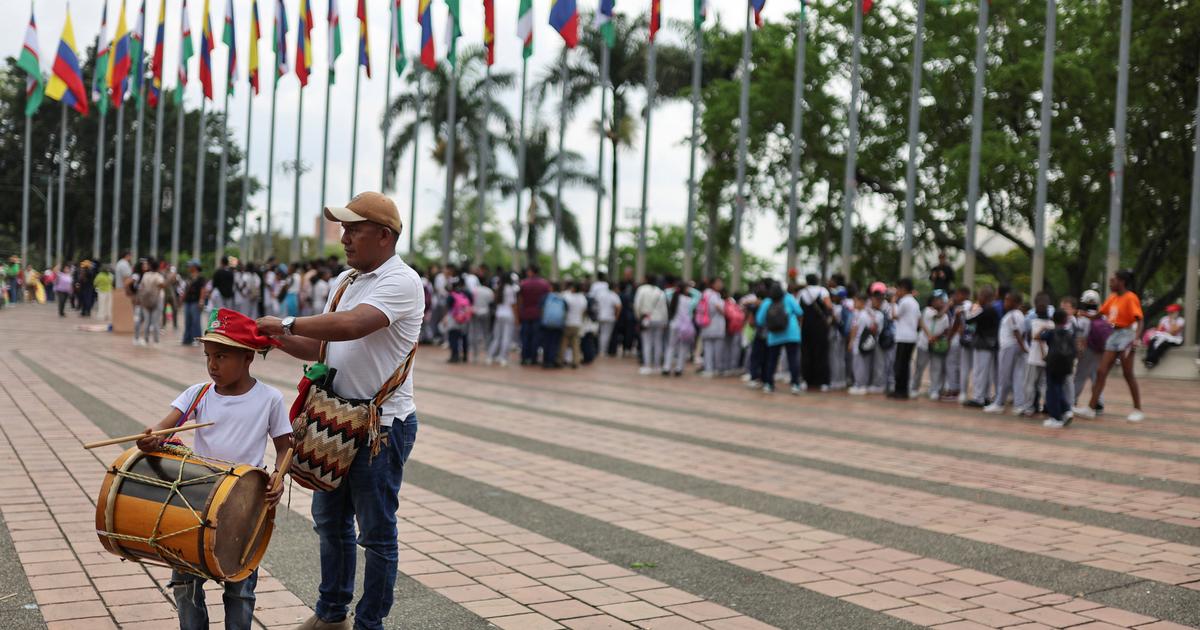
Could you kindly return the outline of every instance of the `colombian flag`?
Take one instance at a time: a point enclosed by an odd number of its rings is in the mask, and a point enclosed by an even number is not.
[[[433,37],[431,10],[432,0],[418,0],[418,19],[421,29],[421,62],[428,70],[435,70],[437,66]]]
[[[763,23],[761,16],[761,13],[765,5],[766,0],[750,0],[750,3],[753,8],[754,14],[754,22],[757,27],[761,27]]]
[[[358,0],[357,15],[360,27],[359,31],[358,64],[364,67],[368,78],[372,77],[369,56],[368,28],[367,19],[366,0]]]
[[[164,46],[165,28],[166,0],[160,0],[160,6],[156,31],[156,37],[154,51],[152,59],[152,68],[153,76],[148,100],[151,107],[155,107],[161,94],[163,79]]]
[[[286,10],[282,0],[277,0],[274,20],[273,41],[273,49],[276,65],[275,82],[290,71],[289,62],[287,56],[286,37],[288,30]]]
[[[567,48],[574,48],[578,42],[578,13],[575,0],[551,0],[551,6],[549,18],[550,25],[556,29],[562,37]]]
[[[204,97],[211,100],[213,96],[212,83],[212,64],[211,57],[215,44],[211,27],[209,0],[205,0],[203,14],[200,53],[200,66],[199,75]]]
[[[259,94],[259,71],[258,46],[261,35],[257,5],[257,0],[252,0],[251,7],[249,34],[248,55],[248,78],[254,94]]]
[[[111,91],[111,101],[114,107],[119,108],[123,102],[125,89],[131,65],[130,35],[126,28],[125,15],[125,4],[122,0],[114,40],[111,61],[108,66],[107,77],[108,86]]]
[[[60,101],[84,115],[88,114],[88,101],[75,48],[72,23],[68,12],[52,70],[52,75],[46,88],[45,93],[49,98]]]
[[[223,42],[226,46],[228,51],[227,60],[227,94],[233,94],[236,81],[238,77],[237,72],[236,33],[233,9],[233,0],[228,0],[226,14],[224,19]]]
[[[311,34],[313,26],[311,9],[307,0],[301,0],[298,12],[298,21],[296,56],[296,73],[302,87],[307,85],[308,78],[311,73],[312,65],[312,41]]]

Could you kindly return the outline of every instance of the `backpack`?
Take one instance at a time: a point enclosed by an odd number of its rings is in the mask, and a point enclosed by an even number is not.
[[[855,311],[851,308],[843,304],[841,309],[840,316],[836,322],[840,335],[844,339],[849,339],[852,327]]]
[[[745,326],[746,320],[746,316],[745,312],[733,298],[726,298],[724,305],[724,315],[726,322],[726,329],[727,333],[733,335],[741,332]]]
[[[690,345],[695,339],[697,330],[691,319],[686,309],[678,309],[674,318],[674,323],[676,328],[675,332],[678,340],[685,345]]]
[[[1073,331],[1056,327],[1052,332],[1051,338],[1047,345],[1047,350],[1045,359],[1046,365],[1046,372],[1050,376],[1060,380],[1073,372],[1076,355],[1076,348]]]
[[[561,329],[565,326],[566,305],[565,300],[559,295],[555,293],[548,293],[543,302],[541,325],[547,328],[554,329]]]
[[[707,295],[702,295],[695,312],[695,322],[698,327],[705,328],[711,324],[712,320],[708,302]]]
[[[1106,321],[1099,318],[1091,320],[1087,336],[1086,343],[1087,347],[1093,351],[1099,353],[1103,353],[1105,349],[1105,344],[1113,329],[1111,325]]]
[[[787,331],[790,323],[789,316],[785,305],[782,300],[778,301],[773,300],[765,315],[765,322],[767,330],[774,333],[781,333]]]
[[[895,346],[895,328],[894,321],[885,314],[885,324],[878,336],[878,347],[884,350],[888,350]]]
[[[137,304],[143,308],[148,309],[156,308],[162,300],[160,290],[163,285],[161,275],[154,272],[149,272],[144,275],[139,283],[136,295]]]
[[[864,330],[860,336],[858,347],[860,354],[871,354],[878,345],[876,335],[868,330]]]
[[[450,314],[456,323],[461,324],[467,323],[473,316],[473,308],[471,303],[465,295],[457,291],[450,294],[453,301]]]

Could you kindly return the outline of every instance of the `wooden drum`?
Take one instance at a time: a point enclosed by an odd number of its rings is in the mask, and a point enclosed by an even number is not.
[[[100,541],[108,551],[129,560],[163,565],[217,581],[241,581],[258,567],[268,545],[273,529],[273,513],[263,514],[269,477],[265,470],[249,465],[228,463],[198,457],[183,447],[167,446],[155,453],[144,453],[134,446],[115,460],[105,476],[96,506],[96,528]]]

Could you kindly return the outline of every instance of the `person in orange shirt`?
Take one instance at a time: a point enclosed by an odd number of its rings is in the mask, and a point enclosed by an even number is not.
[[[1130,289],[1133,283],[1133,273],[1128,270],[1119,270],[1109,280],[1110,294],[1094,317],[1103,317],[1114,329],[1105,343],[1105,348],[1093,386],[1091,399],[1088,406],[1074,409],[1075,414],[1094,419],[1099,401],[1106,384],[1107,375],[1115,362],[1120,358],[1123,373],[1130,390],[1134,408],[1127,418],[1131,422],[1140,422],[1145,418],[1141,409],[1139,388],[1134,373],[1134,356],[1144,319],[1139,297]]]

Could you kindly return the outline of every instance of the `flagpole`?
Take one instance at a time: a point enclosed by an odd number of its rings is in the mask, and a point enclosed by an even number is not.
[[[742,221],[745,208],[745,186],[747,141],[749,121],[750,59],[751,47],[751,4],[746,1],[741,67],[741,90],[739,102],[739,123],[737,148],[738,154],[736,170],[736,195],[733,222],[734,241],[733,258],[733,272],[730,281],[730,291],[735,292],[740,290],[742,270]],[[714,226],[709,226],[710,232],[714,232]],[[714,235],[710,234],[708,238],[712,239]]]
[[[653,39],[649,42],[647,68],[647,101],[645,111],[645,125],[643,159],[641,200],[639,218],[638,243],[636,265],[636,278],[640,279],[644,277],[646,270],[648,196],[650,161],[651,133],[652,112],[657,90],[656,75],[656,47]]]
[[[265,229],[264,259],[272,256],[274,252],[273,247],[272,219],[275,139],[277,94],[278,88],[278,70],[272,86],[271,108],[269,141],[268,184]]]
[[[597,275],[600,271],[601,257],[602,212],[604,197],[604,186],[603,182],[605,146],[607,140],[606,136],[607,106],[607,92],[609,81],[611,52],[606,42],[602,37],[600,41],[601,51],[600,88],[601,94],[597,173],[594,252],[594,271]],[[613,275],[613,270],[609,269],[609,274]]]
[[[99,107],[100,112],[97,142],[97,158],[94,200],[94,225],[92,255],[97,262],[100,260],[101,252],[102,215],[103,206],[102,200],[104,185],[104,161],[106,133],[105,135],[106,108]]]
[[[454,205],[454,190],[456,143],[457,76],[455,55],[456,49],[456,39],[452,41],[449,55],[450,63],[450,82],[448,95],[447,134],[447,142],[445,154],[446,162],[446,184],[441,235],[441,256],[440,261],[443,268],[449,261],[449,256],[452,228],[452,221]]]
[[[165,95],[160,87],[157,104],[156,102],[154,153],[152,166],[153,170],[150,227],[150,254],[157,258],[159,254],[159,213],[161,209],[162,142],[163,122],[163,114]]]
[[[61,126],[60,131],[58,201],[58,213],[56,245],[56,262],[60,265],[63,261],[63,222],[65,202],[66,143],[67,125],[67,107],[64,101],[61,107]]]
[[[484,256],[484,229],[486,209],[486,198],[488,189],[489,171],[490,145],[488,134],[487,123],[490,113],[489,108],[491,93],[491,65],[485,64],[485,104],[484,126],[480,139],[482,146],[479,168],[480,172],[480,185],[474,247],[474,258],[476,264],[482,264]]]
[[[518,172],[518,179],[515,214],[513,224],[514,235],[511,265],[514,272],[519,266],[519,256],[524,192],[526,176],[526,139],[525,134],[528,57],[523,54],[522,62],[520,112],[519,119],[517,168]]]
[[[415,240],[416,226],[415,222],[417,206],[417,196],[418,178],[420,126],[419,121],[420,112],[417,112],[418,118],[418,123],[415,127],[413,141],[412,164],[412,174],[410,194],[410,219],[408,227],[409,236],[407,253],[411,256],[415,253]],[[417,93],[417,103],[424,105],[423,80],[424,70],[420,64],[415,64],[414,69],[416,73]]]
[[[144,137],[144,98],[145,86],[142,76],[136,79],[142,82],[138,89],[137,102],[137,129],[135,137],[135,147],[131,229],[131,247],[132,257],[136,260],[139,256],[140,217],[142,164]]]
[[[558,282],[560,275],[560,263],[559,259],[561,236],[561,217],[563,180],[562,159],[565,148],[565,130],[567,122],[567,101],[568,87],[567,64],[567,49],[564,48],[559,69],[561,86],[559,131],[558,136],[558,148],[555,161],[556,177],[556,192],[553,208],[554,232],[552,267],[552,279]]]
[[[383,136],[381,162],[381,175],[379,192],[383,193],[386,189],[388,171],[387,167],[388,139],[390,132],[390,119],[388,112],[390,101],[392,72],[394,62],[396,18],[394,4],[389,2],[389,41],[384,68],[385,74],[385,90],[382,128]],[[323,230],[319,238],[319,245],[323,253]],[[355,128],[355,136],[357,131],[357,122]],[[354,195],[353,188],[349,194]]]
[[[29,265],[28,252],[28,226],[30,218],[30,188],[31,154],[32,115],[26,114],[25,118],[24,151],[24,162],[22,196],[21,243],[20,255],[22,265]]]
[[[254,94],[253,87],[247,87],[247,119],[245,165],[243,171],[242,186],[241,217],[240,221],[241,231],[239,242],[240,255],[244,258],[249,258],[249,226],[248,222],[249,200],[249,183],[251,147],[253,112],[253,98]]]
[[[117,107],[115,112],[117,121],[116,132],[116,157],[114,169],[112,215],[111,240],[111,261],[114,265],[119,256],[119,233],[121,208],[123,157],[124,112],[123,107]]]
[[[903,244],[901,258],[901,277],[909,277],[911,273],[913,242],[913,226],[915,210],[916,175],[917,146],[920,123],[920,95],[922,78],[923,48],[923,29],[926,0],[917,0],[916,32],[914,38],[910,93],[908,131],[908,157],[906,163],[906,182]]]
[[[192,257],[196,259],[200,259],[202,248],[202,210],[205,179],[206,133],[206,107],[207,99],[202,94],[198,132],[196,187],[193,224]],[[219,258],[214,263],[219,263]]]
[[[807,13],[807,1],[802,0],[800,17],[797,22],[797,39],[795,47],[793,108],[791,153],[790,160],[790,189],[788,215],[788,225],[786,249],[786,270],[788,274],[797,267],[797,235],[799,192],[798,188],[800,160],[802,148],[803,116],[806,105],[804,98],[806,63]],[[924,0],[917,0],[923,6]]]
[[[363,73],[361,63],[356,66],[356,72],[354,96],[354,108],[352,128],[350,169],[349,176],[349,193],[352,197],[355,193],[356,156],[357,154],[357,134],[359,114],[359,100],[361,77]]]
[[[986,70],[986,59],[989,0],[979,0],[979,12],[977,28],[974,83],[973,92],[971,142],[969,157],[969,172],[965,238],[964,285],[972,288],[975,280],[975,261],[976,220],[979,189],[979,177],[981,153],[984,77]]]
[[[694,229],[698,200],[697,171],[697,155],[699,140],[700,118],[700,95],[702,78],[704,34],[701,26],[697,24],[695,31],[695,44],[694,48],[691,86],[692,126],[690,141],[688,191],[689,196],[685,229],[683,277],[685,283],[693,279],[694,258]],[[709,241],[713,240],[713,234],[708,234]]]
[[[1187,264],[1185,274],[1185,297],[1184,301],[1185,325],[1184,343],[1190,346],[1197,343],[1197,327],[1196,323],[1198,276],[1200,276],[1200,71],[1197,75],[1197,101],[1194,119],[1195,147],[1192,176],[1191,199],[1187,253]]]
[[[1056,0],[1047,0],[1046,8],[1043,69],[1041,115],[1039,137],[1039,163],[1035,203],[1034,247],[1031,278],[1031,293],[1040,292],[1044,286],[1045,218],[1045,208],[1047,193],[1047,173],[1049,166],[1049,156],[1053,91],[1053,71],[1056,36],[1056,22],[1057,4]]]
[[[185,119],[184,115],[185,105],[181,96],[177,105],[177,117],[174,172],[172,183],[172,217],[171,240],[172,260],[175,265],[179,265],[181,208],[183,204],[182,185],[182,176],[183,154],[185,138]],[[160,99],[165,96],[160,94]]]
[[[853,222],[857,189],[856,169],[858,142],[858,121],[860,90],[860,50],[862,26],[862,0],[855,0],[853,20],[852,68],[851,99],[849,105],[849,134],[846,155],[844,179],[843,216],[841,235],[841,256],[842,272],[847,281],[851,281],[853,259],[852,244]]]
[[[1118,65],[1117,98],[1114,126],[1114,146],[1111,185],[1110,211],[1106,263],[1106,277],[1110,277],[1120,268],[1120,256],[1123,194],[1123,185],[1126,157],[1126,120],[1128,89],[1129,55],[1131,28],[1132,0],[1122,0]],[[1194,311],[1189,313],[1186,319],[1194,319],[1195,315]]]
[[[329,117],[332,80],[334,72],[332,66],[327,73],[324,119],[324,134],[322,156],[322,170],[320,200],[322,209],[327,203],[328,156],[329,138]],[[325,232],[323,224],[317,231],[318,252],[320,256],[324,256],[325,246]],[[386,139],[384,144],[386,152]]]
[[[291,261],[299,261],[301,253],[299,236],[300,214],[300,181],[303,170],[301,166],[301,158],[303,119],[304,85],[300,85],[299,93],[297,123],[295,165],[294,202],[292,224],[292,235],[289,252]]]
[[[47,174],[46,203],[46,268],[52,267],[54,259],[53,256],[52,237],[53,222],[53,177]]]
[[[222,146],[219,162],[218,201],[217,223],[215,237],[216,241],[215,245],[216,253],[215,260],[219,261],[225,254],[226,234],[226,200],[227,184],[226,180],[227,168],[227,154],[230,149],[227,142],[229,90],[228,85],[225,91],[221,123],[221,137],[220,142]]]

